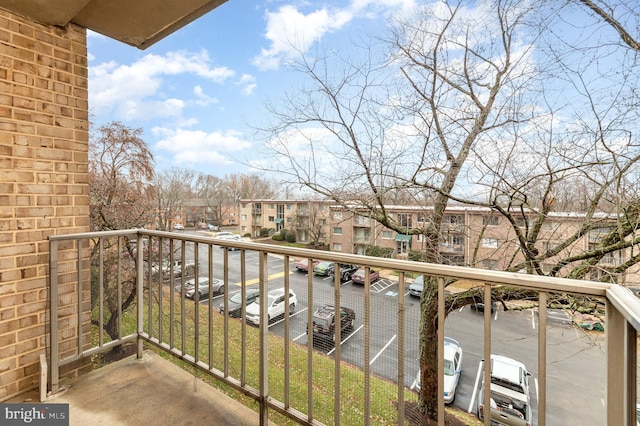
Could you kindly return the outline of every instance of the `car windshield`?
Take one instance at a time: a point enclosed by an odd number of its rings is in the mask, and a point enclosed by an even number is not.
[[[444,362],[444,374],[450,376],[454,375],[455,372],[453,362],[450,360],[445,359]]]
[[[272,306],[275,300],[275,298],[270,296],[269,295],[268,300],[267,306]]]
[[[239,291],[239,293],[235,293],[234,295],[230,297],[229,301],[233,303],[241,304],[242,302],[242,295]]]

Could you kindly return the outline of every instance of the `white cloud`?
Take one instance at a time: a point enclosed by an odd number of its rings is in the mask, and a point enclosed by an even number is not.
[[[228,157],[230,153],[243,151],[251,147],[251,143],[242,138],[242,133],[233,130],[208,132],[197,130],[174,129],[155,127],[152,131],[155,136],[160,138],[154,147],[165,152],[173,157],[174,162],[178,164],[206,164],[224,166],[235,163]]]
[[[240,79],[236,84],[237,85],[242,87],[242,93],[246,96],[251,95],[257,87],[256,78],[251,75],[247,74],[243,74]]]
[[[289,60],[296,57],[301,52],[306,52],[313,44],[321,39],[326,33],[338,30],[350,21],[353,17],[352,13],[346,9],[339,10],[319,9],[306,15],[299,11],[292,5],[283,6],[276,12],[267,12],[267,25],[265,37],[269,40],[271,46],[267,49],[262,49],[260,54],[254,58],[253,63],[261,70],[277,69],[282,60]]]
[[[203,50],[197,53],[183,51],[169,52],[162,56],[152,54],[146,55],[139,60],[130,65],[119,65],[113,61],[100,64],[89,67],[90,105],[95,114],[100,115],[114,112],[117,119],[128,119],[132,117],[149,119],[160,116],[174,116],[184,108],[184,102],[176,99],[161,99],[167,96],[160,91],[169,87],[164,80],[170,76],[185,74],[192,74],[219,84],[234,76],[235,71],[223,66],[213,66],[207,52]],[[161,100],[148,100],[158,96]],[[169,108],[178,108],[172,112]]]
[[[195,101],[197,105],[202,106],[207,106],[211,104],[215,104],[218,103],[218,99],[211,97],[204,93],[204,91],[201,86],[197,85],[193,88],[193,93],[195,94],[198,99]]]

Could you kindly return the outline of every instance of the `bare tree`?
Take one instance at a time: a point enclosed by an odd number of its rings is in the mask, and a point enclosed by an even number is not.
[[[174,220],[181,212],[184,201],[190,198],[191,194],[190,186],[196,173],[188,170],[176,168],[172,168],[157,175],[155,183],[156,188],[157,214],[159,227],[163,230],[169,230]]]
[[[627,66],[637,67],[632,60],[615,57],[605,40],[602,51],[578,30],[575,41],[557,38],[556,25],[576,10],[562,6],[506,1],[467,4],[442,2],[424,8],[412,18],[396,22],[387,44],[391,50],[387,61],[378,66],[370,47],[358,63],[351,51],[345,61],[335,52],[325,57],[304,55],[296,66],[310,80],[310,88],[287,96],[283,106],[269,106],[274,122],[265,132],[275,169],[291,180],[335,201],[354,214],[364,214],[400,234],[425,236],[424,255],[427,262],[441,263],[440,242],[444,214],[449,201],[489,207],[511,224],[517,245],[509,269],[539,274],[581,278],[606,255],[635,247],[638,221],[637,197],[625,195],[637,174],[637,97],[637,81]],[[437,285],[427,283],[421,299],[420,352],[421,381],[420,408],[425,421],[437,419]],[[390,215],[385,205],[398,194],[429,205],[427,228],[410,227]],[[563,205],[582,209],[582,220],[572,234],[553,239],[541,231],[552,219],[560,194]],[[477,288],[446,299],[447,313],[482,296]],[[577,242],[592,230],[607,230],[597,247],[577,253]],[[501,287],[492,296],[502,300],[536,295]],[[638,263],[638,254],[631,256],[613,272],[618,273]],[[606,75],[600,75],[603,56],[612,61]],[[617,65],[619,77],[609,82]]]
[[[89,174],[90,224],[92,230],[114,230],[141,227],[153,222],[154,218],[153,156],[143,139],[141,129],[132,129],[118,122],[112,122],[98,128],[91,134],[89,150]],[[99,294],[94,290],[99,284],[98,268],[99,262],[98,255],[102,247],[104,255],[104,271],[103,275],[105,302],[107,309],[104,329],[111,338],[117,339],[119,313],[124,311],[135,301],[137,282],[135,271],[135,242],[125,239],[124,246],[120,246],[116,240],[104,239],[101,247],[98,241],[93,242],[91,254],[92,276],[92,295]],[[122,283],[122,298],[116,293],[117,263],[120,258],[124,264],[121,277]],[[101,324],[96,318],[91,321],[96,325]],[[92,308],[96,301],[92,299]]]

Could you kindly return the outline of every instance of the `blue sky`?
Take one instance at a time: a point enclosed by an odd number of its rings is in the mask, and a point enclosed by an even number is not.
[[[267,100],[277,100],[286,91],[293,91],[301,78],[287,69],[286,63],[296,57],[291,43],[304,52],[317,44],[339,50],[364,33],[376,34],[384,29],[386,20],[391,14],[406,13],[414,7],[414,0],[366,0],[311,2],[236,0],[230,0],[203,17],[143,51],[92,32],[88,33],[90,114],[97,125],[117,120],[132,128],[142,128],[145,140],[154,153],[158,170],[174,167],[187,168],[221,177],[233,173],[242,173],[250,171],[238,161],[258,153],[259,140],[255,140],[253,129],[267,118],[264,106]]]

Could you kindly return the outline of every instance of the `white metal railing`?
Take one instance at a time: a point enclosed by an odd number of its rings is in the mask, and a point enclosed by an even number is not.
[[[626,289],[617,285],[379,258],[260,244],[247,241],[223,241],[201,236],[146,230],[127,230],[55,236],[50,237],[50,315],[49,354],[51,391],[59,390],[61,369],[70,364],[125,343],[136,342],[139,357],[145,344],[153,345],[190,364],[197,369],[253,398],[259,403],[261,424],[266,424],[272,410],[303,424],[349,424],[341,418],[342,388],[352,385],[342,373],[354,362],[338,343],[332,351],[334,375],[333,418],[322,417],[315,405],[314,375],[315,353],[312,338],[304,345],[294,344],[293,325],[299,326],[306,311],[306,330],[311,336],[313,322],[312,309],[317,303],[358,304],[362,311],[362,353],[357,356],[362,377],[363,425],[376,424],[371,402],[376,396],[373,381],[381,374],[371,368],[376,356],[371,351],[377,308],[372,307],[374,284],[369,282],[371,271],[385,269],[397,272],[397,295],[406,294],[409,273],[438,277],[438,331],[439,389],[443,388],[445,319],[445,279],[474,281],[483,285],[485,306],[490,306],[492,287],[504,285],[537,291],[539,295],[538,362],[539,395],[535,424],[543,426],[547,423],[547,298],[549,293],[568,293],[602,298],[606,305],[606,364],[605,413],[607,425],[635,425],[637,348],[637,332],[640,328],[640,301]],[[240,321],[239,336],[233,336],[229,315],[216,317],[211,290],[207,296],[208,309],[195,302],[191,313],[186,297],[185,266],[193,255],[196,275],[219,276],[224,282],[224,293],[228,294],[232,287],[231,272],[239,274],[239,290],[244,298],[247,285],[255,279],[263,296],[274,282],[282,283],[286,293],[283,335],[283,353],[270,354],[269,343],[275,337],[269,332],[267,300],[261,297],[258,358],[253,360],[255,348],[247,346],[248,329],[245,321]],[[366,280],[361,296],[353,296],[341,288],[338,276],[328,291],[319,287],[312,274],[306,277],[306,289],[298,284],[298,301],[305,299],[308,307],[304,312],[290,312],[289,290],[293,288],[290,261],[306,258],[366,267]],[[397,408],[395,423],[405,424],[404,402],[408,399],[405,377],[408,339],[416,337],[406,332],[408,316],[404,297],[396,297],[393,317],[385,318],[385,327],[395,327],[395,361],[388,369],[396,388]],[[111,339],[104,337],[106,299],[116,298],[120,307],[126,294],[126,267],[135,264],[136,290],[135,331],[125,330],[122,318],[126,313],[118,310],[117,338]],[[300,385],[291,370],[292,350],[306,349],[306,404],[292,398],[291,388]],[[483,359],[491,359],[491,310],[484,309]],[[283,370],[282,389],[270,380],[269,366],[275,359]],[[137,239],[136,247],[150,247],[154,249],[135,250],[133,260],[124,255],[127,240]],[[214,326],[215,321],[221,321],[224,341],[221,355],[212,340],[221,333]],[[154,273],[154,261],[170,264],[170,276]],[[269,272],[270,255],[281,259],[279,272]],[[93,278],[89,262],[91,249],[98,252]],[[258,366],[258,380],[250,379],[248,371],[255,361]],[[115,282],[105,283],[105,267],[118,277]],[[438,413],[444,413],[443,394],[439,391]],[[89,319],[92,315],[98,331],[92,335]],[[182,275],[174,273],[173,264],[183,265]],[[485,391],[484,407],[490,407],[490,392]],[[490,383],[489,369],[485,369],[485,383]],[[336,330],[336,341],[342,341],[341,330]],[[247,307],[243,304],[240,316],[244,318]],[[115,259],[115,264],[105,262],[106,257]],[[231,248],[238,249],[231,257]],[[192,339],[193,351],[188,350]],[[441,425],[445,416],[439,415]]]

